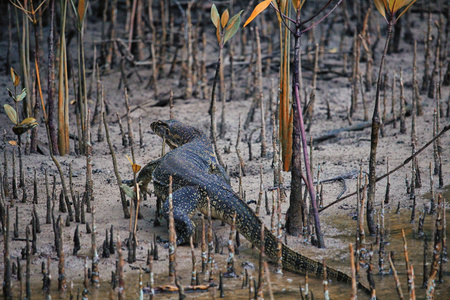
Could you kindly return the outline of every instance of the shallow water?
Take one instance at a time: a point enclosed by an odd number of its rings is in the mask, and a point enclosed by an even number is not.
[[[391,208],[386,208],[385,218],[387,243],[385,249],[386,254],[390,251],[395,251],[395,264],[405,298],[409,297],[407,287],[407,276],[405,265],[402,236],[402,228],[405,232],[410,262],[414,267],[416,292],[417,299],[425,299],[425,290],[422,286],[423,276],[423,252],[424,238],[417,235],[418,220],[424,205],[418,205],[416,209],[416,223],[410,223],[411,215],[411,209],[402,209],[399,214],[395,214],[396,206],[392,205]],[[270,276],[275,299],[299,299],[299,283],[305,288],[305,279],[303,275],[286,272],[282,275],[278,275],[271,272]],[[398,299],[392,275],[381,275],[378,268],[378,249],[374,249],[373,264],[377,295],[378,299]],[[350,216],[346,218],[341,217],[328,220],[341,234],[333,237],[349,243],[354,242],[354,235],[356,223]],[[242,277],[235,279],[224,279],[225,299],[248,299],[249,293],[248,287],[242,290]],[[98,288],[90,286],[88,299],[110,299],[112,292],[117,299],[117,293],[113,293],[109,282],[110,274],[102,274],[103,280]],[[125,273],[126,291],[126,299],[139,299],[138,271]],[[435,299],[450,299],[450,274],[447,262],[444,266],[444,283],[437,283]],[[339,297],[346,299],[350,297],[351,290],[348,285],[330,282],[328,286],[331,299]],[[428,237],[428,259],[431,264],[431,257],[435,216],[427,214],[424,225],[424,232]],[[191,299],[206,299],[219,298],[220,294],[216,288],[211,288],[206,292],[187,293],[187,297]],[[323,289],[322,280],[310,276],[309,281],[309,289],[312,290],[316,299],[323,299]],[[41,281],[32,279],[32,299],[45,299]],[[63,293],[57,291],[57,279],[54,274],[51,293],[52,299],[69,299],[69,292]],[[249,249],[240,252],[257,267],[258,251]],[[349,257],[344,255],[346,259],[340,261],[330,262],[330,264],[341,266],[343,271],[349,273]],[[155,277],[155,286],[172,283],[165,273]],[[81,281],[75,281],[73,291],[76,300],[77,291],[81,294],[84,288]],[[157,294],[156,298],[173,299],[178,299],[178,293]],[[180,279],[183,284],[187,284],[191,281],[187,276],[191,270],[179,270],[179,274],[187,274]],[[450,185],[444,189],[443,197],[450,200]],[[221,270],[225,270],[224,258],[228,255],[219,255]],[[18,283],[14,281],[13,289],[18,299],[19,293]],[[361,268],[361,277],[366,283],[366,269]],[[149,275],[144,273],[143,282],[145,286],[149,280]],[[385,255],[385,270],[389,270],[388,256]],[[238,270],[242,270],[241,264],[243,260],[237,260],[236,265]],[[258,271],[256,269],[249,272],[257,279]],[[370,298],[360,291],[359,295],[361,299]],[[373,237],[366,237],[366,243],[375,241]],[[267,285],[264,290],[266,299],[269,298]],[[348,248],[344,248],[341,253],[348,253]],[[450,212],[447,211],[446,216],[450,220]],[[424,195],[423,198],[427,199],[430,195]],[[144,295],[144,299],[148,299],[149,295]],[[268,267],[273,271],[273,264]],[[448,230],[446,239],[450,238]]]

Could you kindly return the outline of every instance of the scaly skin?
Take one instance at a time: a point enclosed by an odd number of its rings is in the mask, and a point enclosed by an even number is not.
[[[194,232],[195,224],[189,219],[198,209],[202,214],[207,214],[207,195],[210,199],[212,216],[222,220],[228,224],[232,224],[232,216],[236,213],[236,229],[253,244],[260,249],[261,229],[263,224],[253,211],[232,189],[224,170],[218,163],[208,136],[198,129],[175,120],[158,121],[151,124],[151,129],[157,134],[162,137],[173,150],[158,160],[150,163],[142,169],[137,178],[139,184],[144,188],[153,179],[156,195],[161,199],[166,199],[168,195],[169,175],[173,177],[173,195],[174,217],[178,240],[177,244],[186,243]],[[283,244],[282,249],[283,268],[296,272],[312,274],[323,277],[323,264],[300,254]],[[278,243],[276,237],[265,227],[265,253],[273,261],[277,260]],[[327,267],[328,278],[342,282],[351,283],[351,277],[344,273],[335,269]],[[167,215],[168,203],[164,203],[164,209]]]

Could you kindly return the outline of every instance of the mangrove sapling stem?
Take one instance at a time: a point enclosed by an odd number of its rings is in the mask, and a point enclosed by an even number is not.
[[[214,149],[217,159],[219,163],[222,167],[226,167],[222,160],[217,144],[216,131],[217,126],[216,125],[216,117],[215,119],[216,106],[215,93],[217,82],[219,78],[219,75],[222,62],[221,62],[223,47],[221,44],[219,47],[219,56],[218,60],[214,79],[212,88],[211,97],[211,111],[210,115],[211,121],[211,136],[214,147]]]
[[[48,108],[48,112],[47,121],[49,129],[49,135],[50,137],[49,142],[52,143],[52,148],[55,155],[59,155],[57,134],[54,121],[54,97],[53,93],[54,77],[54,66],[53,62],[54,46],[54,27],[55,5],[55,0],[50,0],[49,4],[50,6],[50,29],[48,41],[48,96],[47,100]],[[35,35],[36,47],[35,60],[35,64],[39,66],[39,50],[37,28],[37,24],[35,16],[35,13],[33,13],[33,24]]]
[[[374,110],[372,120],[371,145],[369,160],[369,179],[367,193],[367,214],[366,216],[368,225],[369,233],[372,235],[374,235],[376,231],[376,225],[374,219],[374,206],[376,186],[377,179],[376,176],[376,158],[378,141],[380,125],[379,104],[380,100],[381,82],[383,69],[386,57],[390,39],[392,34],[392,28],[395,20],[393,16],[391,16],[388,22],[386,42],[380,64],[379,72],[377,82],[375,102]]]
[[[450,125],[447,125],[435,136],[423,146],[415,153],[409,157],[401,164],[396,167],[390,171],[381,176],[375,178],[376,182],[380,181],[395,172],[402,168],[429,146],[438,138],[442,136],[443,134],[449,130],[450,130]],[[341,198],[340,198],[324,207],[324,208],[320,209],[320,213],[321,212],[330,207],[350,197],[354,196],[358,193],[356,191]]]
[[[297,13],[296,32],[294,36],[295,44],[295,49],[293,79],[294,92],[293,96],[295,100],[295,105],[293,105],[294,123],[294,127],[293,136],[300,133],[306,172],[307,186],[309,192],[313,214],[318,246],[320,248],[324,248],[325,246],[321,229],[314,188],[313,187],[313,181],[310,166],[308,155],[305,129],[300,100],[299,84],[299,72],[300,38],[302,34],[300,27],[300,9]],[[297,152],[300,156],[300,145],[298,145],[296,149],[293,142],[293,153]],[[293,141],[295,141],[294,137]]]

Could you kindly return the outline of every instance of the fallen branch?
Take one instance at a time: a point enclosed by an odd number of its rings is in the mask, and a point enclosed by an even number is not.
[[[214,282],[209,284],[201,285],[192,285],[184,286],[184,291],[187,292],[202,292],[207,291],[210,287],[214,287],[215,286]],[[163,286],[155,287],[153,292],[158,293],[174,293],[179,291],[179,288],[175,285],[161,285]],[[146,287],[143,288],[144,294],[146,294],[150,293],[150,289]]]
[[[383,175],[376,178],[376,182],[380,181],[398,170],[403,167],[407,164],[415,157],[419,154],[435,141],[436,139],[440,138],[443,134],[449,130],[450,130],[450,125],[447,125],[440,131],[441,132],[428,142],[421,148],[415,153],[409,157],[401,164],[392,170],[388,172]],[[321,212],[330,207],[344,200],[357,194],[357,191],[354,192],[334,201],[323,208],[318,211]]]
[[[333,130],[328,132],[321,136],[317,137],[313,139],[313,143],[317,144],[318,143],[334,138],[336,138],[340,133],[345,132],[357,131],[361,131],[372,126],[372,121],[365,121],[367,122],[363,122],[350,126]],[[388,119],[383,122],[383,125],[386,125],[392,123],[396,120],[400,118],[400,114],[395,117],[396,118],[392,117]],[[406,111],[406,115],[408,116],[411,114],[412,108],[411,106],[407,106]]]

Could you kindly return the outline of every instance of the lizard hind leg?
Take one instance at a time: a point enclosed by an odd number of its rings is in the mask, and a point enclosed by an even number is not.
[[[195,223],[189,218],[197,212],[198,203],[201,197],[198,187],[194,186],[186,186],[176,190],[173,194],[172,198],[174,219],[177,236],[177,245],[188,243],[190,238],[195,232]],[[169,202],[167,198],[164,204],[164,214],[168,222],[169,210]]]

